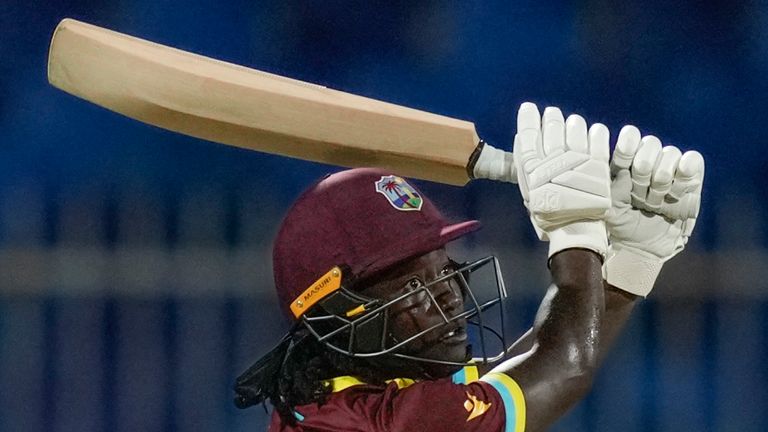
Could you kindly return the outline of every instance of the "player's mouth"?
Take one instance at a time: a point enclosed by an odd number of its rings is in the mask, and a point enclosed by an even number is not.
[[[457,326],[445,333],[439,340],[441,343],[450,345],[457,344],[465,343],[468,337],[465,326]]]

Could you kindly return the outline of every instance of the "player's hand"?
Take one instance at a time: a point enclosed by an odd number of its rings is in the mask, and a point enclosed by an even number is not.
[[[523,103],[518,112],[514,151],[519,186],[526,206],[530,213],[532,222],[540,239],[550,241],[549,256],[567,248],[583,248],[590,249],[604,256],[607,248],[607,235],[603,219],[610,208],[609,135],[607,128],[601,124],[594,124],[588,131],[586,122],[581,116],[572,115],[565,121],[560,110],[554,107],[547,107],[542,118],[535,104]]]
[[[606,280],[611,285],[637,295],[648,296],[664,262],[668,260],[683,250],[694,227],[699,210],[704,172],[704,160],[699,152],[689,151],[683,154],[674,146],[663,147],[659,139],[653,136],[641,137],[639,130],[633,126],[625,126],[620,132],[611,164],[612,180],[612,206],[606,218],[610,240],[610,245],[605,266]]]

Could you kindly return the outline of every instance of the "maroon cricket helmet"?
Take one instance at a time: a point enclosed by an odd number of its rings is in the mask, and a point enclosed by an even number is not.
[[[407,259],[419,256],[442,247],[447,243],[479,228],[480,222],[472,220],[454,224],[449,222],[430,201],[407,181],[387,171],[370,168],[358,168],[344,171],[327,176],[304,192],[291,207],[284,219],[274,242],[273,261],[275,284],[281,308],[290,318],[296,318],[289,305],[335,267],[344,268],[344,281],[363,279]]]

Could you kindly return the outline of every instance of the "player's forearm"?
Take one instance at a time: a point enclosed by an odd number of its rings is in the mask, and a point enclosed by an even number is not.
[[[550,265],[553,283],[542,302],[534,324],[532,348],[528,352],[502,364],[508,374],[520,384],[527,402],[526,430],[543,430],[586,394],[592,383],[593,376],[599,360],[600,336],[605,310],[601,255],[605,254],[608,247],[607,233],[603,220],[611,205],[608,130],[603,124],[593,124],[589,129],[583,117],[573,114],[566,119],[557,107],[547,107],[541,116],[535,104],[525,103],[519,108],[517,120],[518,129],[513,146],[521,194],[535,230],[540,239],[549,242]]]
[[[622,331],[640,297],[614,287],[605,282],[604,284],[605,290],[605,313],[603,317],[601,331],[600,329],[599,364],[604,358],[610,351],[617,337]],[[511,358],[528,352],[533,346],[535,340],[534,335],[533,328],[530,328],[512,344],[507,351],[508,356]]]
[[[541,305],[533,326],[533,343],[532,350],[535,356],[540,356],[558,364],[561,373],[554,373],[563,380],[571,381],[571,378],[590,377],[598,360],[599,348],[599,340],[605,308],[604,294],[601,273],[601,262],[599,256],[594,252],[577,249],[571,249],[559,253],[551,258],[551,271],[553,283]]]
[[[554,255],[551,262],[553,283],[542,302],[532,330],[532,346],[529,351],[497,366],[493,371],[507,373],[515,379],[524,390],[527,407],[527,430],[539,430],[549,425],[579,400],[590,388],[595,368],[599,360],[600,334],[605,306],[600,257],[593,252],[577,249],[569,249]]]
[[[633,310],[641,297],[632,294],[612,286],[604,281],[605,305],[605,312],[600,333],[600,341],[598,363],[599,366],[612,348],[617,338],[621,333]]]

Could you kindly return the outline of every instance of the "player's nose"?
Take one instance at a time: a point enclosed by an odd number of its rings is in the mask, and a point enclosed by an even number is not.
[[[434,285],[433,294],[438,304],[446,314],[453,315],[460,313],[463,308],[463,296],[459,287],[458,284],[450,280],[445,281]]]

